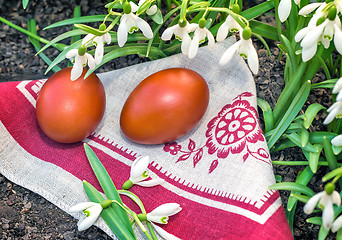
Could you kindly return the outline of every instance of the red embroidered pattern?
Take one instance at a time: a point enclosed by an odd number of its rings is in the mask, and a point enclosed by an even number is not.
[[[196,143],[191,139],[189,139],[188,150],[182,150],[182,146],[176,142],[166,143],[163,150],[173,155],[182,154],[176,162],[184,161],[192,157],[194,168],[203,156],[203,149],[208,147],[208,153],[213,156],[215,153],[218,159],[213,160],[209,168],[209,174],[219,165],[219,159],[225,159],[231,154],[239,154],[244,153],[243,158],[244,163],[250,156],[258,160],[262,161],[271,165],[269,158],[269,154],[267,150],[261,147],[255,152],[250,149],[249,144],[254,144],[260,141],[265,141],[262,131],[258,122],[258,115],[256,109],[246,100],[241,99],[251,97],[254,95],[249,92],[244,92],[234,99],[232,104],[228,104],[223,107],[216,117],[208,122],[206,134],[207,140],[205,145],[196,149]]]

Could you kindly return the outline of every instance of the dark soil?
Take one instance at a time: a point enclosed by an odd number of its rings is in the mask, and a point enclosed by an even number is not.
[[[40,196],[9,181],[0,174],[0,239],[111,239],[95,226],[83,232],[78,232],[75,219],[59,209]],[[72,28],[70,27],[56,28],[52,30],[41,30],[47,26],[58,21],[73,17],[73,9],[79,1],[83,15],[106,14],[104,7],[105,1],[86,1],[60,0],[56,1],[46,0],[30,0],[27,10],[22,10],[21,1],[10,1],[0,0],[0,16],[26,29],[28,18],[34,18],[37,23],[37,31],[40,36],[49,40]],[[30,43],[27,36],[15,30],[4,24],[0,23],[0,81],[12,81],[45,78],[52,74],[44,75],[47,65],[37,56],[34,48]],[[279,51],[274,43],[270,43],[271,57],[260,43],[257,41],[260,68],[259,73],[255,78],[258,96],[268,101],[273,108],[284,86],[283,77],[284,62],[278,60]],[[299,202],[294,222],[294,239],[317,239],[319,227],[306,223],[307,216],[302,211],[303,204]],[[145,61],[147,60],[135,55],[126,57],[121,57],[99,69],[97,73],[117,69]],[[283,181],[294,181],[298,173],[304,167],[296,167],[274,166],[275,174],[282,176]],[[272,160],[305,160],[299,149],[294,148],[282,151],[272,155]],[[310,102],[330,103],[329,95],[319,90],[310,98]],[[322,172],[315,175],[311,186],[316,193],[322,190],[320,179],[326,173]],[[52,48],[43,52],[52,59],[59,53]],[[281,191],[282,200],[285,208],[289,192]],[[274,22],[273,15],[261,19],[267,22]],[[60,67],[66,67],[65,60]]]

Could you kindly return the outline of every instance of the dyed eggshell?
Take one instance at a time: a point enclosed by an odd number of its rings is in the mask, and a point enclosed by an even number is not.
[[[154,73],[143,80],[132,92],[127,99],[123,107],[120,118],[120,126],[123,134],[129,139],[134,142],[142,144],[159,144],[169,142],[178,139],[193,129],[203,116],[207,108],[209,101],[209,90],[206,82],[201,75],[192,70],[184,68],[170,68]]]
[[[71,81],[70,77],[71,73],[71,68],[65,68],[52,75],[44,84],[39,93],[36,105],[36,114],[39,125],[43,132],[50,138],[57,142],[64,143],[72,143],[80,141],[87,137],[97,128],[103,117],[105,111],[106,101],[105,90],[99,78],[93,72],[88,78],[84,79],[85,74],[87,70],[83,69],[82,75],[76,81]]]

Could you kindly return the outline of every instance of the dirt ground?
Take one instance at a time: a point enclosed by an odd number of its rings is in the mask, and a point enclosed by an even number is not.
[[[9,181],[0,174],[0,239],[111,239],[104,233],[95,227],[83,232],[77,232],[76,220],[56,207],[40,196]],[[104,3],[107,1],[69,1],[61,0],[57,1],[45,0],[31,0],[27,10],[22,10],[21,1],[10,1],[0,0],[0,16],[22,27],[27,28],[27,18],[34,18],[37,23],[38,34],[49,40],[66,31],[66,28],[58,28],[51,31],[42,29],[52,23],[72,17],[74,5],[80,2],[83,15],[105,14]],[[28,40],[27,36],[15,30],[4,24],[0,23],[0,81],[10,81],[45,78],[44,72],[47,68],[46,64],[35,54],[36,52]],[[279,51],[274,43],[270,43],[272,55],[268,56],[267,52],[257,40],[259,60],[260,67],[259,74],[255,76],[258,97],[267,100],[273,107],[276,102],[284,86],[283,75],[284,62],[278,60]],[[315,239],[318,235],[318,226],[306,223],[307,216],[302,211],[303,204],[299,203],[295,219],[294,239]],[[134,56],[120,58],[108,64],[96,72],[103,72],[109,70],[118,69],[129,65],[133,65],[147,60]],[[283,181],[293,181],[302,167],[295,167],[274,166],[274,173],[282,176]],[[272,160],[303,160],[304,158],[297,148],[280,152],[272,155]],[[328,104],[331,99],[323,91],[318,91],[309,100]],[[314,190],[317,192],[321,190],[320,177],[324,172],[314,177],[312,182],[316,183]],[[56,57],[57,51],[50,49],[44,52],[51,58]],[[281,195],[284,204],[286,204],[289,192],[282,191]],[[271,14],[261,20],[268,22],[275,22]],[[333,239],[333,235],[328,238]]]

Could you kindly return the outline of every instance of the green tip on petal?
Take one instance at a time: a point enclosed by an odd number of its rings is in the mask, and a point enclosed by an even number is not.
[[[246,40],[250,39],[252,35],[252,33],[251,28],[247,26],[247,27],[244,28],[242,34],[243,39]]]
[[[142,177],[148,178],[147,177],[149,176],[147,172],[148,171],[144,171],[142,175]]]
[[[167,224],[168,222],[168,217],[162,217],[161,220],[162,223]]]
[[[78,55],[82,56],[86,53],[86,49],[87,49],[85,46],[81,45],[78,49]]]
[[[140,221],[147,221],[147,215],[145,213],[141,213],[137,215],[137,216]]]
[[[335,185],[332,183],[328,183],[328,185],[327,183],[324,189],[325,191],[328,195],[331,195],[335,189]]]
[[[89,217],[90,216],[90,212],[88,210],[84,210],[83,212],[86,217]]]
[[[100,204],[103,209],[104,209],[108,207],[112,204],[112,200],[106,199],[107,200],[103,200]]]
[[[131,180],[127,180],[123,185],[122,188],[123,190],[127,190],[131,188],[133,186],[133,182]]]

